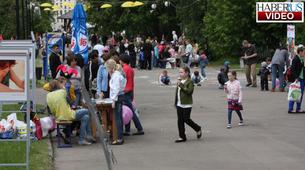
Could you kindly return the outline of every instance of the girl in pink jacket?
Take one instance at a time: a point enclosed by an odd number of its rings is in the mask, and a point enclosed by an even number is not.
[[[240,121],[238,125],[241,126],[243,126],[243,119],[242,115],[240,111],[243,110],[242,101],[242,94],[240,82],[237,79],[237,75],[235,71],[230,71],[228,74],[229,81],[225,83],[224,89],[227,94],[228,106],[228,122],[227,129],[231,129],[232,128],[231,121],[232,117],[232,113],[234,110],[238,114]]]

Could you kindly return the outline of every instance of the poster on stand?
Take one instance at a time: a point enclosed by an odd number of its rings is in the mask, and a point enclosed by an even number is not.
[[[14,51],[12,50],[0,50],[0,100],[3,101],[26,101],[27,99],[27,89],[26,91],[29,76],[28,73],[28,67],[27,69],[29,58],[29,52],[25,50]]]
[[[0,44],[0,50],[2,47],[6,49],[7,48],[14,48],[19,50],[22,49],[28,49],[30,52],[30,57],[31,55],[30,62],[30,79],[33,79],[35,75],[35,62],[36,50],[35,52],[36,45],[32,41],[26,40],[5,40],[7,41],[2,41]]]

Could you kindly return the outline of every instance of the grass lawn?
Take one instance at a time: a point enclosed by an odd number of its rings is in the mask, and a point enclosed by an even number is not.
[[[31,141],[30,160],[30,169],[33,170],[52,170],[53,168],[52,159],[50,155],[49,154],[48,139],[44,139],[40,141]],[[0,163],[25,163],[26,157],[25,158],[26,148],[26,142],[0,142]],[[3,106],[3,110],[18,110],[20,107],[20,105],[13,104],[15,105],[5,105]],[[10,167],[1,167],[0,169],[3,170],[22,170],[26,168]],[[17,114],[18,120],[23,120],[23,116],[22,112]],[[3,113],[0,117],[0,119],[5,118],[10,113]],[[44,107],[41,105],[37,105],[38,110],[39,109]],[[38,115],[41,117],[44,115]]]

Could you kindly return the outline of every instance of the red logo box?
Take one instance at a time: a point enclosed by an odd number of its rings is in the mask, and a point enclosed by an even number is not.
[[[256,5],[256,22],[259,23],[300,23],[304,22],[304,3],[302,2],[257,2]]]

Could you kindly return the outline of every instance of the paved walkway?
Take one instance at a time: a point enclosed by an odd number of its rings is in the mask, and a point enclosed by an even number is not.
[[[119,163],[114,165],[112,169],[121,170],[236,170],[303,170],[305,166],[305,114],[287,114],[287,101],[286,93],[259,92],[259,88],[243,88],[244,94],[244,109],[243,113],[245,120],[245,127],[237,127],[238,120],[235,113],[233,117],[233,128],[229,130],[226,127],[226,96],[222,90],[218,90],[216,78],[217,70],[209,68],[208,73],[209,80],[205,82],[203,86],[195,88],[194,103],[192,114],[193,120],[204,127],[203,140],[197,140],[194,132],[188,126],[186,130],[188,139],[186,143],[175,144],[174,141],[178,136],[176,111],[173,105],[175,88],[160,86],[156,84],[160,70],[136,72],[136,102],[141,112],[140,117],[146,133],[144,136],[133,136],[125,138],[125,144],[121,146],[111,146]],[[68,149],[56,149],[55,160],[56,170],[98,170],[107,169],[102,149],[100,144],[81,147],[77,145]],[[178,70],[168,70],[175,80],[178,75]],[[237,75],[244,85],[246,80],[243,75]]]

